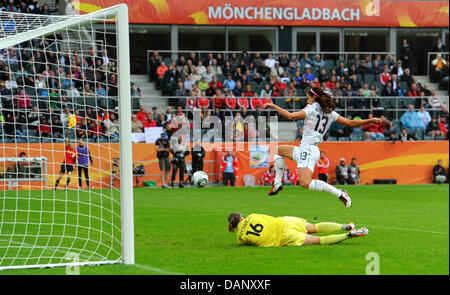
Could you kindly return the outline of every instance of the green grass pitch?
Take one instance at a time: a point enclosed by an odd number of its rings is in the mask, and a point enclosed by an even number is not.
[[[176,189],[135,189],[135,242],[136,266],[118,264],[81,267],[80,274],[364,274],[367,264],[366,255],[370,252],[378,253],[380,260],[380,274],[449,274],[449,185],[381,185],[377,186],[351,186],[346,188],[353,200],[353,208],[347,209],[332,194],[313,192],[296,187],[286,187],[277,197],[267,197],[268,187],[240,188],[215,187],[199,189],[192,188]],[[250,247],[237,245],[235,235],[226,231],[227,217],[230,211],[238,211],[244,214],[261,213],[276,216],[295,216],[304,218],[311,222],[330,221],[344,223],[353,221],[358,226],[368,226],[369,236],[348,240],[336,245],[269,248]],[[57,268],[10,270],[0,272],[0,274],[65,274],[65,267]],[[91,225],[94,229],[102,226],[107,233],[110,223],[102,224],[92,220]],[[109,211],[118,210],[113,203],[99,199]],[[77,191],[68,193],[73,198],[88,198]],[[72,210],[94,210],[98,207],[81,206]],[[65,234],[70,236],[72,228],[67,227]],[[41,192],[33,192],[29,194],[41,194]],[[107,234],[104,241],[108,244]],[[58,194],[65,194],[61,189]]]

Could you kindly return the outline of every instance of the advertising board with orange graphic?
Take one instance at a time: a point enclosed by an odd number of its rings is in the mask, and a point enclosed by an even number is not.
[[[88,13],[121,3],[128,4],[130,23],[217,25],[251,25],[322,26],[396,27],[449,27],[449,6],[448,1],[399,1],[365,0],[354,1],[350,0],[249,0],[242,1],[234,0],[126,0],[76,0],[71,2],[80,13]]]
[[[325,152],[330,161],[329,175],[331,181],[335,179],[334,170],[340,158],[345,158],[348,164],[353,157],[357,158],[361,173],[362,184],[372,184],[374,179],[396,179],[398,184],[408,184],[431,183],[432,177],[432,169],[439,159],[443,160],[445,169],[449,167],[449,141],[394,142],[374,142],[325,142],[320,145],[320,150]],[[26,152],[27,157],[46,157],[48,161],[48,175],[47,180],[49,188],[53,187],[64,157],[64,144],[5,144],[0,150],[0,158],[7,157],[17,157],[22,151]],[[236,184],[243,185],[243,175],[250,174],[254,176],[257,184],[273,159],[274,145],[264,148],[252,148],[258,144],[248,143],[233,154],[238,158],[239,166],[239,173]],[[95,162],[90,169],[92,188],[109,187],[111,183],[111,173],[114,169],[112,160],[119,158],[119,144],[89,144],[90,150]],[[160,184],[159,167],[154,144],[133,144],[133,160],[135,165],[143,163],[147,176],[140,181],[153,180]],[[219,172],[220,160],[225,154],[225,149],[220,149],[223,145],[211,144],[206,148],[204,171],[210,175],[210,182],[220,181]],[[19,183],[19,189],[42,189],[44,184],[28,183]],[[296,170],[296,163],[286,159],[286,164],[291,171]],[[71,181],[70,188],[77,188],[77,181]],[[118,174],[113,184],[119,186]],[[0,181],[1,189],[6,189],[6,184]],[[278,143],[283,144],[297,145],[295,143]],[[190,163],[190,155],[186,161]],[[75,172],[73,177],[77,177]]]

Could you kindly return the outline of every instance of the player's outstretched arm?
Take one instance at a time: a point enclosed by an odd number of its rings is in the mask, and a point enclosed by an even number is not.
[[[369,124],[371,123],[378,124],[382,123],[382,119],[378,118],[374,118],[363,120],[350,120],[344,117],[341,116],[340,115],[336,121],[336,122],[342,125],[350,127],[357,127]]]
[[[295,120],[304,119],[306,116],[306,112],[303,110],[296,112],[290,112],[272,103],[265,103],[263,106],[264,109],[268,108],[272,108],[276,110],[278,114],[289,120]]]

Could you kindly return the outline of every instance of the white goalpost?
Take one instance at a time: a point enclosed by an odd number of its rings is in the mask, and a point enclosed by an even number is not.
[[[133,182],[131,131],[131,109],[128,8],[124,3],[88,14],[68,16],[40,15],[0,12],[0,241],[0,270],[20,268],[33,268],[121,263],[134,265]]]

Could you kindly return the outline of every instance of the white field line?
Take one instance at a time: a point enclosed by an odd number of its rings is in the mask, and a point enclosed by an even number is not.
[[[449,233],[443,232],[432,231],[415,229],[402,228],[392,227],[374,226],[368,226],[369,230],[371,229],[369,228],[375,228],[391,230],[407,231],[416,232],[428,233],[435,234],[445,235],[449,235]]]
[[[163,274],[174,275],[182,275],[182,273],[177,273],[158,268],[152,267],[146,265],[138,264],[133,264],[135,265],[130,265],[141,269],[142,269],[159,273]],[[13,244],[19,245],[23,245],[29,247],[35,247],[35,245],[27,243],[23,243],[15,241],[11,241],[6,239],[0,239],[0,242],[7,242]],[[45,248],[47,248],[60,253],[65,254],[68,252],[55,247],[49,246]],[[83,257],[86,259],[90,257],[89,255],[82,254],[78,254],[81,256],[79,257]]]

